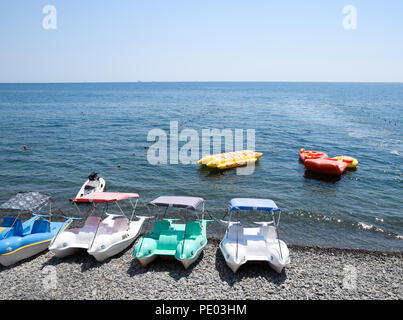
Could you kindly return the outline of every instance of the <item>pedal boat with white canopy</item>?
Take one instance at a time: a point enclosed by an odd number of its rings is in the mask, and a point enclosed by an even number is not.
[[[56,235],[48,249],[58,257],[64,257],[75,253],[80,250],[86,250],[89,254],[94,256],[97,261],[103,261],[110,257],[119,253],[132,244],[138,235],[144,222],[149,217],[141,216],[136,216],[139,220],[133,220],[139,196],[137,193],[99,192],[94,192],[73,200],[73,204],[82,203],[91,203],[93,206],[91,215],[87,217],[83,227],[68,229]],[[106,218],[102,220],[101,217],[93,214],[97,208],[97,204],[104,204],[109,205],[109,203],[115,203],[121,214],[116,214],[108,213],[105,209]],[[131,216],[129,220],[117,202],[126,199],[129,201],[132,207]],[[134,204],[130,199],[136,199]]]
[[[171,256],[180,261],[186,269],[197,260],[207,243],[206,228],[207,224],[213,220],[204,220],[204,199],[199,197],[179,196],[161,196],[147,204],[152,208],[165,207],[164,218],[169,208],[184,208],[187,215],[190,211],[198,215],[198,209],[201,205],[201,219],[184,223],[173,223],[182,219],[164,219],[155,222],[152,233],[141,237],[137,243],[133,254],[140,262],[144,266],[155,260],[158,256],[167,257]]]
[[[235,198],[230,201],[229,208],[229,219],[227,222],[227,230],[220,244],[220,248],[227,264],[231,268],[234,273],[244,264],[249,261],[267,261],[276,272],[281,273],[284,267],[289,266],[290,262],[289,251],[286,243],[278,238],[278,226],[280,218],[280,210],[273,200],[267,199],[241,198]],[[252,210],[261,213],[271,214],[271,221],[265,222],[253,222],[261,226],[258,227],[243,227],[239,221],[231,222],[234,211],[238,213],[246,210]],[[278,213],[278,221],[275,220],[275,213]]]

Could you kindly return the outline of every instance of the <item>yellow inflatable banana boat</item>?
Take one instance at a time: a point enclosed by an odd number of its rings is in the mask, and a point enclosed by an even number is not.
[[[242,150],[240,151],[228,152],[224,153],[209,155],[204,157],[197,162],[201,165],[205,165],[208,167],[213,168],[217,168],[221,170],[227,169],[235,167],[247,165],[256,162],[264,153],[255,152],[250,150]]]

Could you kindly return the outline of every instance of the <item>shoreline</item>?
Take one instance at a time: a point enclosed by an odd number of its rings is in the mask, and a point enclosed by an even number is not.
[[[8,289],[0,291],[0,299],[12,300],[21,299],[102,300],[106,299],[141,300],[145,299],[158,300],[162,299],[185,300],[211,300],[224,299],[228,300],[315,299],[403,299],[402,277],[403,271],[402,252],[391,252],[369,251],[362,249],[323,248],[307,246],[289,245],[291,265],[279,275],[265,263],[250,263],[243,265],[235,275],[226,264],[219,248],[219,240],[210,238],[208,243],[197,261],[185,270],[179,261],[163,259],[158,259],[146,267],[142,267],[132,255],[135,243],[119,254],[102,262],[98,262],[85,252],[61,259],[57,258],[50,252],[46,251],[9,267],[0,266],[0,278],[3,283],[8,283]]]

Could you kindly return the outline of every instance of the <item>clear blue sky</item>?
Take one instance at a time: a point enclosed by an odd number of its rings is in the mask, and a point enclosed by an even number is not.
[[[403,82],[403,1],[399,0],[316,0],[275,1],[267,0],[114,0],[49,0],[45,1],[25,0],[0,0],[0,82],[35,82],[142,81],[379,81]],[[42,26],[43,15],[42,10],[49,3],[57,8],[57,30],[45,30]],[[342,26],[344,16],[342,10],[345,5],[354,5],[357,9],[357,30],[345,30]]]

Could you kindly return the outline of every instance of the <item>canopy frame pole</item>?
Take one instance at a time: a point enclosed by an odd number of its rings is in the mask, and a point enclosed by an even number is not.
[[[90,215],[94,215],[93,214],[96,210],[96,203],[93,202],[92,204],[92,208],[90,212]]]
[[[282,253],[281,246],[278,234],[278,230],[277,225],[275,221],[274,215],[274,211],[272,209],[271,214],[272,212],[272,218],[276,233],[276,237],[278,242],[280,253],[281,259],[283,259]]]
[[[17,217],[14,219],[13,223],[3,238],[4,239],[6,239],[7,236],[14,226],[17,220],[21,214],[22,211],[20,210],[18,214],[17,213]]]
[[[51,241],[49,246],[50,246],[54,243],[56,239],[59,235],[59,234],[63,232],[63,224],[59,229],[57,233],[53,239]],[[65,217],[64,213],[61,209],[57,207],[56,203],[54,203],[56,208],[62,212],[62,216]],[[78,207],[75,201],[74,204],[81,215],[81,212]],[[53,202],[53,199],[50,200]],[[66,227],[67,228],[68,224]]]
[[[169,206],[167,206],[163,215],[163,219],[165,219],[166,214],[168,210]]]
[[[49,202],[49,222],[48,229],[50,233],[51,229],[51,225],[50,227],[51,222],[52,208],[52,204],[53,203]]]
[[[138,201],[138,197],[136,200],[135,204],[133,206],[133,203],[129,197],[129,200],[132,206],[133,210],[132,209],[132,214],[130,220],[131,221],[132,221],[137,205]]]
[[[235,225],[235,226],[237,229],[237,239],[236,254],[236,260],[238,260],[238,254],[239,248],[238,250],[239,244],[239,229],[238,225]],[[239,210],[237,210],[237,219],[239,222]]]
[[[97,233],[99,229],[99,227],[102,222],[101,218],[100,221],[98,223],[97,228],[91,242],[91,244],[88,249],[89,250],[91,249],[96,237]],[[94,210],[95,212],[95,208],[96,204],[94,203],[93,202]]]
[[[185,227],[183,239],[183,243],[181,253],[181,258],[183,255],[184,248],[186,237],[186,230],[187,224],[185,221]],[[188,209],[186,207],[185,211],[186,217],[187,215]]]
[[[232,215],[232,212],[228,206],[227,213],[228,214],[229,212],[229,217],[226,231],[227,235],[227,240],[229,236],[229,231],[228,233],[230,226],[231,219]]]
[[[61,232],[63,228],[63,225],[61,225],[58,231],[51,241],[49,245],[50,246],[54,243],[56,239]]]
[[[122,215],[126,217],[125,213],[123,211],[119,205],[117,201],[115,203],[119,209],[122,214]]]
[[[82,213],[78,206],[76,202],[74,202],[74,204],[78,211],[81,216],[82,214]]]
[[[141,238],[142,241],[141,242],[138,252],[141,252],[142,244],[143,244],[145,235],[144,234]],[[154,207],[151,207],[150,214],[152,214]],[[150,220],[149,218],[148,220]]]

